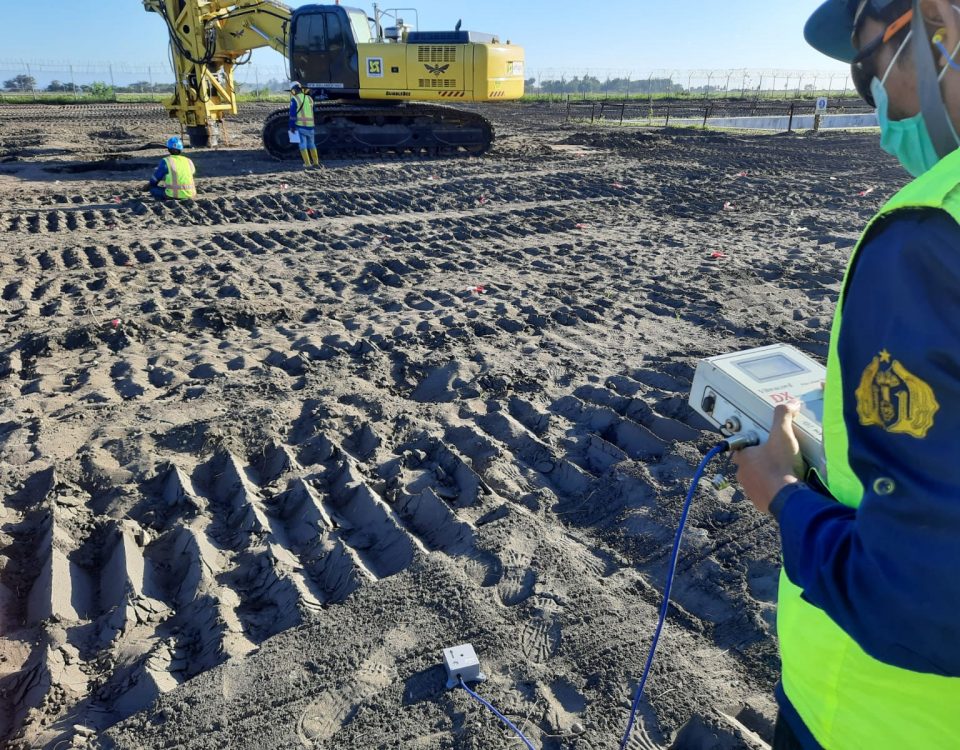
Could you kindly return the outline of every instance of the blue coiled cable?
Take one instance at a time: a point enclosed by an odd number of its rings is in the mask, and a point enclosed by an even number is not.
[[[696,490],[709,463],[717,456],[729,449],[729,444],[724,442],[711,449],[703,459],[695,473],[684,504],[671,555],[659,618],[639,685],[634,698],[628,725],[620,746],[620,750],[625,750],[633,730],[636,716],[654,658],[660,636],[668,613],[671,591],[678,561],[679,552],[683,534]]]

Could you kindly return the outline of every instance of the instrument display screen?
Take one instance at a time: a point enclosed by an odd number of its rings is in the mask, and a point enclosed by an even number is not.
[[[760,383],[781,379],[790,376],[807,372],[806,368],[783,354],[771,354],[759,357],[736,362],[736,366],[756,381]]]
[[[822,423],[824,410],[823,390],[807,394],[800,399],[801,403],[801,414],[802,414],[818,424]]]

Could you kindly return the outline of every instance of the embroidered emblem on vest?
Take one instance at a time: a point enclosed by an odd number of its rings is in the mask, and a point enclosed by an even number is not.
[[[923,440],[934,425],[934,416],[940,408],[932,388],[925,382],[911,373],[885,349],[868,366],[863,374],[860,385],[856,392],[857,408],[861,426],[878,426],[891,433],[904,434]]]

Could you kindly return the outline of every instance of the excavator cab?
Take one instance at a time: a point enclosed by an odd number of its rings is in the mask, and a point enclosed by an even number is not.
[[[301,81],[322,98],[351,99],[359,98],[360,85],[358,45],[371,43],[373,38],[366,13],[362,10],[336,5],[308,5],[295,10],[291,23],[289,63],[291,80]]]

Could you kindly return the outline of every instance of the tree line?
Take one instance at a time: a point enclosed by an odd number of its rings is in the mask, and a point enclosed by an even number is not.
[[[22,93],[37,92],[81,94],[99,97],[126,94],[156,93],[163,94],[173,93],[175,89],[174,83],[157,83],[150,81],[138,81],[124,85],[114,85],[101,81],[97,81],[87,84],[76,84],[55,79],[45,86],[38,86],[35,76],[20,74],[4,81],[2,89],[7,92]],[[275,79],[271,79],[262,84],[259,90],[263,93],[278,93],[286,91],[289,86],[288,82]],[[255,87],[248,83],[238,82],[234,83],[239,92],[254,92]]]
[[[112,85],[102,81],[97,81],[87,84],[76,84],[55,79],[45,86],[39,87],[35,76],[20,74],[3,82],[3,90],[9,92],[39,92],[84,94],[97,96],[110,95],[116,93],[172,93],[174,89],[174,83],[154,83],[150,81],[139,81],[121,86]]]
[[[556,94],[596,94],[600,93],[623,94],[664,94],[685,92],[685,88],[670,78],[659,78],[633,79],[620,77],[603,80],[591,75],[585,75],[568,78],[539,80],[533,77],[526,80],[526,90],[531,93]]]

